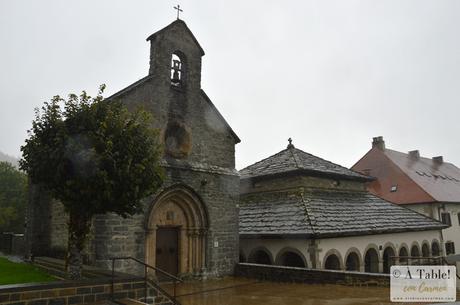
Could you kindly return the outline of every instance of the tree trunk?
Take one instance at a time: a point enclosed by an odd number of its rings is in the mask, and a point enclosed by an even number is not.
[[[90,217],[85,214],[79,211],[71,210],[69,214],[69,222],[68,229],[69,237],[68,242],[67,265],[67,270],[69,278],[73,280],[81,279],[82,275],[83,256],[82,253],[84,249],[87,236],[89,232],[90,228]]]

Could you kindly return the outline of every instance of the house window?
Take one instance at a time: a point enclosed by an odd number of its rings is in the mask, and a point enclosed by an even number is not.
[[[396,192],[397,190],[397,185],[393,185],[393,187],[392,185],[390,191],[392,192]]]
[[[448,241],[450,242],[446,242],[445,245],[446,251],[446,255],[455,254],[455,247],[454,242]]]
[[[457,214],[458,218],[459,226],[460,224],[460,213]]]
[[[450,214],[451,213],[445,212],[443,213],[441,213],[441,221],[442,223],[450,226],[451,225],[451,221]]]

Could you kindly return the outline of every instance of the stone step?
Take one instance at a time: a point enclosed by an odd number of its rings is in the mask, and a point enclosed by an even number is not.
[[[117,300],[114,302],[123,305],[145,305],[149,303],[144,303],[144,302],[129,298],[124,298],[122,299]],[[150,304],[152,304],[151,302]]]

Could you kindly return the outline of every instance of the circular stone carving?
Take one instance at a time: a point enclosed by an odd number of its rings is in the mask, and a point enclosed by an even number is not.
[[[166,154],[171,156],[175,158],[183,158],[187,157],[190,153],[192,144],[191,143],[191,134],[188,127],[184,124],[180,122],[174,121],[168,123],[166,129],[164,133],[164,138],[165,148]]]

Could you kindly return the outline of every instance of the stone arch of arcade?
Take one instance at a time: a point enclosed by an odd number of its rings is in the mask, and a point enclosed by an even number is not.
[[[380,260],[378,247],[374,244],[369,244],[364,252],[364,270],[365,272],[374,273],[378,273],[379,271],[379,264]]]
[[[196,274],[203,271],[206,267],[206,252],[208,224],[208,219],[207,212],[201,199],[190,187],[180,184],[176,184],[162,191],[155,199],[152,203],[146,221],[146,239],[145,254],[147,263],[164,270],[172,274]]]
[[[257,248],[252,249],[248,257],[248,262],[251,263],[260,264],[273,265],[274,260],[273,259],[271,252],[265,247],[255,247]]]
[[[287,247],[280,250],[277,255],[275,262],[276,265],[295,267],[299,267],[304,268],[308,267],[307,262],[303,254],[297,249],[289,247]]]
[[[324,255],[323,264],[323,269],[334,270],[343,270],[343,266],[344,266],[342,257],[340,253],[340,252],[335,249],[331,249]]]
[[[363,266],[362,257],[359,250],[357,248],[353,247],[352,246],[347,252],[345,256],[345,269],[348,271],[360,271],[362,266]]]

